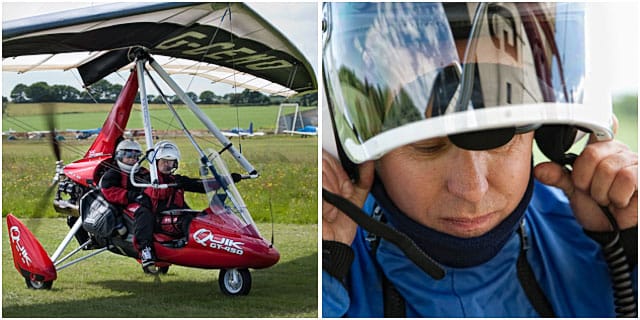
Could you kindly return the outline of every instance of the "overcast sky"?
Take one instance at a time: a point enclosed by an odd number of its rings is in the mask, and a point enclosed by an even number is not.
[[[639,79],[639,66],[638,61],[640,56],[638,48],[639,37],[639,4],[635,1],[625,1],[600,4],[603,11],[607,13],[606,29],[611,30],[611,36],[608,43],[603,43],[601,47],[610,57],[609,61],[611,74],[605,84],[611,86],[613,93],[630,92],[637,92]],[[318,35],[318,6],[316,2],[294,3],[261,2],[248,4],[275,26],[295,44],[307,58],[314,68],[318,71],[318,50],[319,40],[314,35]],[[77,7],[91,5],[91,2],[42,3],[7,2],[3,0],[2,7],[3,20],[9,20]],[[19,83],[29,84],[39,81],[45,81],[51,84],[66,84],[81,88],[80,81],[69,72],[60,73],[42,72],[32,72],[20,75],[13,73],[3,72],[3,96],[8,96],[12,88]],[[196,77],[187,90],[199,93],[205,89],[211,90],[211,85],[205,80]],[[181,84],[190,83],[191,77],[175,76],[176,81]],[[112,82],[125,82],[116,76],[111,76],[106,79]],[[226,93],[221,91],[233,92],[227,86],[226,89],[213,89],[217,94]]]
[[[318,28],[318,4],[314,2],[281,3],[275,2],[248,2],[247,4],[259,14],[283,33],[305,56],[314,69],[318,69],[318,44],[317,40]],[[2,96],[9,96],[13,87],[19,83],[29,85],[36,82],[45,81],[50,85],[59,84],[71,85],[77,88],[82,88],[81,81],[76,71],[41,71],[22,74],[12,72],[3,72],[2,81]],[[94,5],[99,5],[105,3],[95,2],[54,2],[50,3],[34,2],[9,2],[2,0],[2,21],[12,20],[41,14]],[[171,76],[186,90],[199,93],[205,90],[212,90],[218,95],[234,91],[230,86],[223,84],[218,84],[212,87],[210,82],[199,77],[193,77],[182,75]],[[117,74],[105,78],[112,83],[125,83]],[[122,77],[127,77],[127,74],[122,74]],[[150,93],[154,90],[150,88]]]

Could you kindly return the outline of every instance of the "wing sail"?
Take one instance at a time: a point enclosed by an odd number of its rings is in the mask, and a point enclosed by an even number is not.
[[[53,68],[78,69],[84,83],[88,85],[119,69],[128,68],[132,60],[130,53],[134,47],[142,47],[148,50],[164,68],[173,73],[194,74],[215,81],[225,82],[270,93],[278,93],[288,96],[296,93],[317,90],[316,79],[312,68],[302,53],[281,33],[250,8],[242,3],[179,3],[112,4],[5,22],[3,26],[3,70],[22,72],[34,70],[49,70]],[[74,62],[65,64],[53,64],[57,55],[80,55]],[[29,64],[16,57],[34,56],[40,57]]]

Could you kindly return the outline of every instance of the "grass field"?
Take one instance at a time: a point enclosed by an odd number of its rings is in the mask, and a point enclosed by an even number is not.
[[[47,130],[46,118],[42,116],[50,106],[56,113],[56,126],[57,130],[76,129],[87,129],[101,127],[112,105],[106,104],[75,104],[63,103],[41,104],[15,104],[9,103],[5,114],[2,118],[3,130],[13,129],[20,132],[25,131],[34,131]],[[255,106],[231,107],[224,105],[203,105],[199,106],[215,123],[220,129],[228,129],[236,127],[248,128],[250,122],[254,123],[254,130],[261,130],[269,132],[274,132],[279,106]],[[158,105],[151,105],[151,111],[152,121],[156,130],[165,130],[177,128],[176,122],[171,120],[172,116],[170,112],[166,107]],[[204,129],[204,127],[190,111],[183,105],[176,105],[176,109],[189,129]],[[140,105],[133,105],[134,110],[131,114],[127,128],[142,128]],[[283,108],[283,114],[291,113],[296,110],[292,107]],[[301,107],[300,112],[305,111],[314,108],[310,107]]]
[[[243,154],[251,162],[261,175],[258,179],[241,181],[237,186],[254,218],[258,222],[271,221],[271,209],[275,223],[317,223],[317,139],[271,135],[232,141],[236,147],[242,146]],[[45,207],[44,211],[34,212],[54,174],[55,160],[47,141],[4,141],[2,148],[3,153],[2,174],[3,217],[8,213],[13,213],[19,217],[57,217],[51,205]],[[183,156],[178,173],[191,176],[198,176],[198,164],[195,150],[191,149],[185,138],[171,138],[180,148]],[[65,163],[81,158],[92,141],[79,141],[67,140],[62,143],[62,155]],[[198,194],[187,193],[187,201],[194,209],[206,206],[206,198]],[[227,159],[230,170],[234,172],[244,172],[235,161]],[[216,151],[221,148],[206,141],[201,141],[203,146],[212,145]]]
[[[103,253],[59,272],[51,290],[27,290],[24,280],[14,268],[6,232],[2,232],[2,317],[52,318],[59,317],[93,317],[116,318],[156,317],[183,318],[189,317],[210,318],[261,318],[266,317],[289,318],[318,318],[317,291],[317,224],[275,224],[275,246],[281,253],[281,262],[270,268],[252,271],[252,289],[248,296],[228,297],[220,292],[217,281],[218,271],[171,266],[168,274],[157,277],[144,274],[135,260],[110,253]],[[45,219],[46,231],[38,235],[44,246],[51,253],[68,229],[63,219]],[[265,237],[270,233],[271,225],[258,224]],[[26,219],[27,226],[33,225],[34,220]],[[6,231],[4,220],[1,227]]]

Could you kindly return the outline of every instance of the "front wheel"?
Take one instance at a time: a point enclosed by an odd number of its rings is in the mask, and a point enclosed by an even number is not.
[[[25,281],[28,289],[42,290],[41,289],[49,290],[52,288],[53,280],[49,281],[42,281],[32,280],[27,277],[25,277]]]
[[[226,295],[234,296],[241,295],[247,295],[251,288],[251,275],[248,269],[221,269],[219,275],[218,280],[221,291]]]

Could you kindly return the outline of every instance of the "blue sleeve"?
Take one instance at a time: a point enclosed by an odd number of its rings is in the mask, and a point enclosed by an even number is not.
[[[337,279],[330,275],[325,271],[323,269],[322,278],[322,317],[333,318],[343,317],[346,313],[349,307],[350,301],[349,295],[343,284]]]

